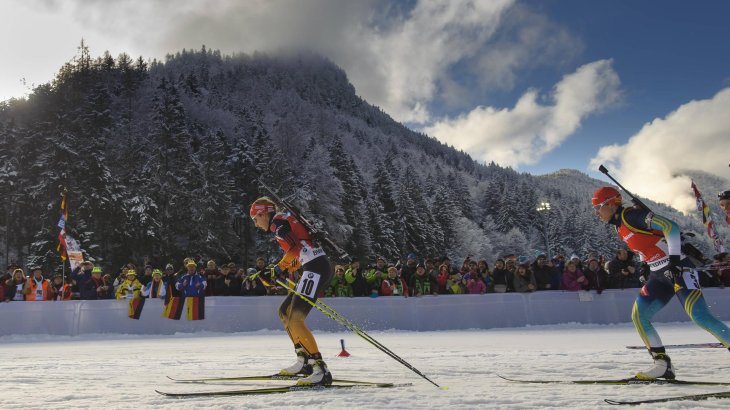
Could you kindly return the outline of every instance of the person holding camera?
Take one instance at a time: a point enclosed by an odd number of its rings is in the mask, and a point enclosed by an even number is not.
[[[382,281],[387,278],[388,267],[386,261],[383,257],[377,257],[375,266],[370,266],[368,270],[363,274],[368,288],[368,296],[377,297],[381,289]]]
[[[618,190],[608,185],[595,191],[592,198],[592,203],[595,214],[602,221],[613,226],[619,236],[631,250],[639,254],[642,260],[647,263],[651,272],[647,281],[641,289],[632,309],[632,319],[639,334],[653,359],[654,366],[648,370],[636,373],[636,378],[642,380],[675,379],[675,370],[662,342],[651,321],[654,315],[666,305],[676,295],[689,317],[698,325],[718,339],[726,348],[730,348],[730,328],[712,315],[704,299],[696,271],[691,261],[682,254],[680,228],[675,222],[652,212],[644,207],[625,208]]]
[[[94,300],[103,299],[100,296],[100,287],[104,286],[103,282],[102,273],[103,273],[101,268],[96,266],[91,269],[89,280],[81,280],[77,279],[79,290],[80,300]],[[109,288],[101,290],[108,293]]]
[[[638,270],[633,260],[634,253],[622,248],[617,250],[614,258],[608,263],[609,287],[613,289],[622,289],[639,287],[640,283],[638,277]]]
[[[60,273],[56,273],[53,277],[49,284],[50,300],[59,301],[72,300],[72,293],[71,288],[68,283],[65,282],[63,277]]]

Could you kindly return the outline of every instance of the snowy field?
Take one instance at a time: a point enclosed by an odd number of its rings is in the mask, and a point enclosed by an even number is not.
[[[268,374],[291,364],[294,356],[284,331],[223,334],[156,336],[103,335],[70,337],[54,336],[0,336],[0,409],[54,408],[121,409],[159,408],[164,409],[243,409],[320,408],[325,409],[500,408],[616,408],[603,403],[603,398],[636,399],[730,390],[730,387],[674,386],[659,385],[639,386],[532,385],[507,382],[495,376],[501,374],[517,378],[547,379],[614,378],[627,377],[650,363],[648,354],[641,350],[628,350],[624,346],[641,344],[631,324],[607,326],[585,325],[542,326],[512,329],[428,332],[371,332],[372,336],[435,381],[449,390],[440,390],[351,333],[318,333],[320,347],[336,378],[413,384],[409,387],[288,393],[263,396],[176,399],[160,396],[153,390],[180,391],[226,389],[236,387],[267,387],[291,382],[234,382],[211,384],[176,384],[166,379],[167,375],[179,378]],[[726,349],[684,349],[670,351],[681,379],[730,380],[730,355]],[[691,324],[677,323],[657,325],[666,344],[709,342],[715,341]],[[714,399],[700,402],[678,402],[642,406],[646,408],[701,408],[728,409],[730,399]],[[345,338],[351,358],[337,358],[340,338]]]

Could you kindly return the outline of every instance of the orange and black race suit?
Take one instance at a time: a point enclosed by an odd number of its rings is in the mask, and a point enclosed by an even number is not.
[[[278,263],[280,269],[292,272],[300,268],[304,269],[302,275],[297,285],[297,291],[313,301],[317,299],[317,294],[328,286],[332,276],[330,263],[323,249],[311,236],[304,226],[294,217],[288,213],[277,213],[272,219],[269,230],[274,233],[277,241],[285,254]],[[311,305],[303,303],[308,306],[311,310]]]
[[[294,271],[301,267],[304,272],[296,285],[296,289],[299,294],[290,293],[285,299],[279,309],[279,316],[285,328],[296,348],[302,348],[309,356],[320,355],[319,350],[314,337],[304,321],[316,301],[318,293],[328,287],[332,277],[332,269],[329,261],[324,251],[313,239],[310,234],[298,220],[288,213],[278,213],[271,218],[270,231],[274,233],[277,241],[285,253],[278,265],[282,270]]]

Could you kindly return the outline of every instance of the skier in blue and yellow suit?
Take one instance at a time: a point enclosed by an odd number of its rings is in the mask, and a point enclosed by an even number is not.
[[[675,379],[675,370],[660,338],[651,322],[652,317],[670,301],[672,296],[676,294],[686,313],[694,322],[718,339],[726,348],[730,348],[730,329],[711,314],[704,299],[696,271],[690,260],[682,256],[680,229],[675,222],[646,210],[635,207],[623,208],[620,192],[612,187],[601,187],[592,196],[592,202],[595,213],[601,220],[614,226],[621,239],[649,265],[651,272],[647,281],[641,289],[632,310],[632,320],[640,336],[647,347],[654,361],[654,367],[646,371],[637,373],[636,378],[644,380],[651,380],[659,378]]]

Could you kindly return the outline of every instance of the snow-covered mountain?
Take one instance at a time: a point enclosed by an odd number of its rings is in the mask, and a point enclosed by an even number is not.
[[[1,220],[7,228],[11,259],[56,264],[60,187],[68,189],[69,227],[80,240],[90,257],[114,267],[149,254],[159,263],[180,261],[186,255],[224,260],[251,260],[254,256],[278,254],[270,238],[255,233],[247,215],[249,203],[261,193],[257,180],[260,176],[330,232],[350,253],[363,260],[379,254],[393,260],[413,252],[420,257],[450,255],[455,261],[469,255],[491,261],[505,254],[533,255],[549,246],[551,254],[611,254],[619,242],[591,213],[590,196],[602,183],[572,169],[534,177],[492,164],[480,164],[465,154],[404,126],[359,97],[342,69],[317,55],[225,55],[205,49],[179,52],[160,62],[106,54],[94,59],[83,46],[79,55],[60,69],[55,79],[37,87],[28,98],[0,103],[0,193],[9,205]],[[653,204],[692,230],[702,232],[700,221]],[[550,202],[550,210],[536,211],[541,202]],[[715,180],[708,192],[718,190]]]

